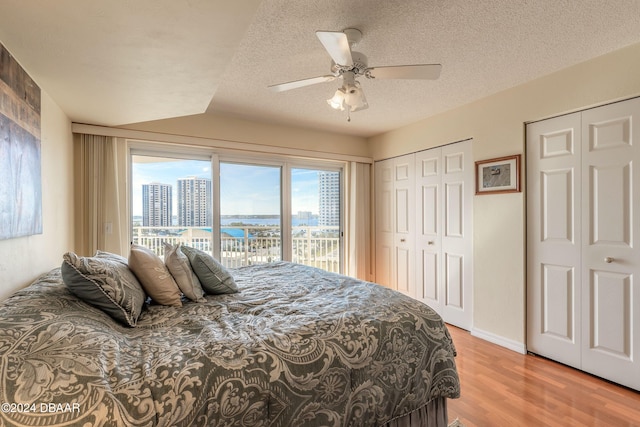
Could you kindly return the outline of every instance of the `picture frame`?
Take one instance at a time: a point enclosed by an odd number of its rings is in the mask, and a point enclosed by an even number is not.
[[[521,154],[508,156],[484,160],[475,162],[476,176],[476,195],[494,194],[503,193],[520,192],[520,168]]]

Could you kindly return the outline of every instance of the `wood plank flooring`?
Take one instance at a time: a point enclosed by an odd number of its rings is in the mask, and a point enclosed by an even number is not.
[[[640,393],[614,384],[566,366],[538,356],[520,354],[472,336],[467,331],[448,325],[458,353],[456,360],[461,382],[461,399],[448,400],[448,414],[450,422],[458,417],[465,427],[538,426],[566,427],[571,426],[608,426],[615,427],[640,426]]]

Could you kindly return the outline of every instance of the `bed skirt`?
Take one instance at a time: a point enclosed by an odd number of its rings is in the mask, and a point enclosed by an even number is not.
[[[385,427],[447,427],[448,421],[446,398],[438,398],[431,401],[426,405],[404,416],[395,419],[386,424]]]

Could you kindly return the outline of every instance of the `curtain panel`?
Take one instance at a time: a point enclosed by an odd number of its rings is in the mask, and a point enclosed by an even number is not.
[[[347,170],[345,187],[346,195],[345,200],[346,210],[345,215],[346,227],[345,254],[346,274],[362,280],[373,281],[374,277],[371,246],[372,242],[371,199],[371,177],[372,169],[369,163],[349,162]]]
[[[128,244],[122,240],[126,225],[122,215],[126,211],[123,206],[125,195],[120,193],[125,181],[126,169],[118,157],[118,142],[115,138],[98,135],[76,134],[74,138],[74,154],[75,172],[74,176],[76,192],[75,211],[76,224],[75,229],[75,252],[83,256],[92,256],[98,250],[128,255]]]

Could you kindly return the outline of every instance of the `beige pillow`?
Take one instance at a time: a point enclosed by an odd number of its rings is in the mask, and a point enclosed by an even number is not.
[[[180,249],[180,244],[174,246],[164,241],[164,262],[169,271],[172,275],[180,289],[186,297],[195,302],[205,302],[204,293],[202,286],[197,276],[192,269],[188,258]]]
[[[128,261],[129,267],[134,273],[148,296],[149,296],[158,304],[170,306],[182,306],[180,289],[160,257],[147,248],[136,244],[132,244]]]

